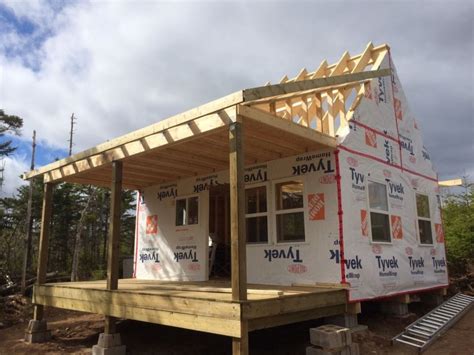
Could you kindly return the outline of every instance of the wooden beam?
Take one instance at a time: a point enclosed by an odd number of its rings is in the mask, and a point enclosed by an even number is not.
[[[123,318],[164,325],[205,332],[239,338],[241,334],[240,320],[236,319],[222,318],[211,316],[202,316],[180,312],[155,309],[146,307],[146,302],[147,298],[153,298],[153,295],[145,295],[139,305],[134,306],[119,304],[110,304],[103,302],[94,302],[76,299],[72,299],[39,295],[36,301],[48,306],[92,313],[103,314],[110,319]],[[169,301],[172,305],[173,300]]]
[[[334,315],[343,314],[345,311],[345,305],[344,304],[340,305],[337,305],[313,309],[298,312],[290,313],[284,313],[273,316],[267,317],[258,318],[249,320],[249,325],[248,330],[251,331],[269,328],[293,323],[306,321]]]
[[[175,130],[179,126],[187,125],[190,121],[197,120],[197,126],[201,128],[201,121],[203,125],[206,122],[198,119],[208,116],[218,116],[221,122],[225,117],[231,121],[235,119],[231,106],[243,102],[243,92],[239,91],[229,95],[168,118],[159,122],[111,140],[72,156],[47,165],[38,169],[28,172],[23,175],[23,179],[29,179],[35,176],[43,174],[47,172],[87,158],[131,143],[135,144],[138,141],[150,137],[167,130]],[[223,122],[223,125],[227,125],[231,122]],[[218,114],[219,111],[225,111],[225,113]]]
[[[246,261],[245,215],[244,204],[245,193],[244,195],[244,157],[241,122],[236,122],[229,127],[229,164],[230,186],[230,199],[231,243],[231,271],[232,299],[238,301],[242,301],[247,299]]]
[[[259,87],[243,90],[244,102],[252,101],[275,96],[284,95],[295,92],[311,90],[322,87],[326,87],[364,80],[391,75],[391,69],[380,69],[376,70],[350,74],[338,75],[333,76],[286,83]],[[339,70],[339,67],[333,69]]]
[[[264,302],[246,302],[242,304],[242,317],[245,319],[251,319],[269,317],[284,313],[290,313],[320,308],[324,308],[337,305],[345,305],[346,301],[346,291],[340,289],[338,290],[333,289],[328,291],[327,289],[323,292],[310,292],[305,294],[301,294],[296,297],[282,297],[269,299]]]
[[[118,269],[120,229],[121,215],[121,207],[122,185],[122,162],[117,161],[112,164],[112,179],[110,205],[110,220],[109,225],[108,248],[107,273],[107,290],[113,290],[117,289],[118,283],[118,275],[119,267]]]
[[[209,172],[210,168],[197,164],[185,164],[179,160],[170,159],[170,158],[163,154],[159,157],[150,158],[142,159],[144,158],[139,158],[125,162],[125,167],[129,166],[138,168],[142,169],[146,168],[150,172],[154,172],[175,171],[181,174],[192,172],[197,174]]]
[[[361,304],[360,302],[356,302],[354,303],[347,303],[346,306],[346,313],[353,314],[357,315],[358,314],[362,312],[361,308]]]
[[[439,180],[438,185],[444,187],[461,186],[463,185],[463,180],[458,178],[459,179],[448,180],[440,181]]]
[[[281,135],[278,139],[272,135],[267,134],[267,132],[252,132],[249,128],[245,132],[244,136],[256,141],[261,142],[259,143],[267,146],[267,147],[279,152],[288,152],[292,155],[296,155],[301,153],[305,150],[304,146],[295,142],[281,139]],[[248,143],[249,139],[246,140]]]
[[[247,162],[247,158],[252,161],[267,161],[277,159],[282,156],[278,153],[269,149],[269,147],[256,141],[246,140],[246,151],[245,156]],[[208,142],[214,147],[220,150],[224,150],[228,144],[228,141],[226,142],[227,144],[223,144],[223,141],[216,139],[211,138],[207,138],[204,142]]]
[[[249,353],[249,340],[248,331],[249,333],[248,321],[246,320],[241,320],[240,323],[240,336],[239,338],[235,337],[232,338],[232,354],[235,355],[248,355]]]
[[[350,58],[349,52],[345,51],[340,59],[332,69],[330,75],[332,77],[341,76],[347,67],[347,64]]]
[[[328,66],[328,64],[326,60],[323,60],[317,69],[311,74],[310,79],[314,79],[325,76],[326,74],[326,69]]]
[[[200,293],[219,293],[230,294],[232,289],[228,288],[224,290],[217,287],[211,288],[208,292],[201,288],[197,289],[191,285],[187,287],[185,282],[181,289],[176,285],[160,285],[157,283],[150,285],[145,284],[143,288],[137,287],[132,283],[125,283],[121,279],[119,282],[119,288],[117,292],[109,292],[103,289],[90,289],[86,287],[76,286],[77,283],[67,286],[57,286],[57,284],[49,284],[34,288],[33,302],[40,303],[41,297],[62,298],[72,300],[79,300],[94,303],[100,303],[107,306],[144,307],[146,304],[146,308],[179,313],[236,320],[240,320],[241,312],[241,305],[235,302],[231,302],[227,299],[220,298],[219,294],[215,297],[210,299],[200,298]],[[266,295],[262,291],[278,291],[276,290],[254,290],[256,295]],[[176,293],[172,291],[189,291]],[[150,291],[154,288],[158,289],[158,291]],[[276,293],[272,296],[279,297]],[[171,288],[174,286],[178,288]]]
[[[36,284],[40,285],[46,282],[46,277],[48,258],[49,237],[50,231],[52,211],[54,184],[46,183],[44,186],[44,190],[41,225],[40,234],[38,254],[37,279]],[[35,305],[34,310],[34,320],[43,320],[43,305]]]
[[[119,248],[121,216],[122,177],[122,161],[116,161],[112,163],[112,180],[110,204],[110,216],[107,255],[107,290],[116,290],[118,286],[119,262]],[[105,334],[113,334],[116,332],[115,321],[114,317],[106,316],[105,319]]]
[[[222,160],[215,159],[205,155],[206,154],[199,154],[199,150],[191,152],[179,148],[179,145],[172,148],[174,149],[169,148],[163,151],[163,152],[167,157],[174,158],[178,161],[184,163],[192,163],[201,165],[204,167],[211,168],[220,169],[224,170],[228,165],[227,158]],[[162,156],[161,153],[157,156],[158,158]]]
[[[261,123],[290,133],[310,141],[331,147],[336,147],[337,143],[335,138],[316,131],[308,127],[304,127],[298,124],[288,120],[284,120],[269,113],[248,106],[240,105],[238,108],[238,114]]]

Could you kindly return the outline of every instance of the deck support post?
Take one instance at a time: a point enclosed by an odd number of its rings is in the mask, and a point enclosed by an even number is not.
[[[119,247],[120,233],[121,211],[122,184],[123,166],[122,161],[114,161],[112,164],[112,181],[111,188],[110,211],[109,234],[107,244],[107,290],[117,290],[118,286],[119,262]],[[105,315],[104,333],[99,334],[98,344],[93,346],[92,351],[93,355],[113,354],[116,355],[125,355],[126,351],[126,347],[121,344],[120,334],[116,332],[116,318],[111,316]]]
[[[44,183],[44,190],[41,225],[38,254],[37,279],[36,284],[40,285],[46,282],[46,277],[48,257],[49,237],[52,213],[53,193],[54,187],[54,183]],[[35,304],[33,318],[29,323],[25,335],[25,341],[29,343],[34,343],[43,342],[49,340],[51,333],[47,329],[47,322],[43,319],[44,313],[44,305]]]
[[[244,158],[242,132],[242,123],[237,116],[237,121],[231,124],[229,128],[229,163],[230,185],[230,212],[231,254],[231,269],[232,301],[243,301],[247,300],[246,250],[245,221],[245,212],[244,201],[245,197],[244,174]],[[248,326],[247,321],[241,318],[241,338],[233,338],[232,346],[234,355],[239,354],[248,354],[249,345],[248,342]]]

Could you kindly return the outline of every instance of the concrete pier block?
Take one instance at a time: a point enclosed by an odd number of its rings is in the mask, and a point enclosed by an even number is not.
[[[126,355],[126,346],[122,345],[120,335],[119,333],[111,334],[101,333],[98,340],[98,344],[93,346],[92,351],[92,355]]]
[[[352,343],[351,333],[349,329],[335,325],[325,325],[315,328],[310,329],[310,340],[311,344],[325,349],[336,349],[344,347]]]
[[[41,320],[30,320],[27,328],[25,332],[25,341],[28,343],[39,343],[48,341],[51,337],[51,332],[47,328],[47,323],[45,319]]]

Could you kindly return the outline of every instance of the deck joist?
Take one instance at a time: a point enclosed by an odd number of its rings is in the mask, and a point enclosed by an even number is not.
[[[241,321],[248,321],[248,331],[261,329],[343,313],[346,309],[346,295],[343,289],[326,288],[318,287],[249,285],[247,301],[232,301],[230,284],[226,282],[162,282],[151,280],[120,279],[118,290],[113,291],[107,290],[105,280],[97,281],[46,284],[34,287],[33,303],[67,309],[101,314],[105,315],[206,332],[239,338],[241,337]]]

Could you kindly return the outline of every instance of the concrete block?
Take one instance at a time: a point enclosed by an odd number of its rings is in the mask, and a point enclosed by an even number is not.
[[[25,341],[28,343],[39,343],[48,341],[51,337],[51,332],[47,328],[47,323],[44,319],[42,320],[30,320],[25,333]]]
[[[358,355],[360,354],[359,349],[359,347],[357,343],[351,343],[351,344],[342,348],[334,349],[326,349],[314,346],[308,347],[306,349],[306,355]]]
[[[408,308],[408,304],[404,303],[394,302],[383,302],[379,305],[381,305],[381,312],[387,314],[401,316],[407,315],[409,313]]]
[[[342,314],[325,318],[325,322],[330,324],[334,324],[342,327],[351,328],[355,327],[358,325],[358,321],[357,314],[353,314],[345,313],[346,314]]]
[[[349,329],[335,325],[324,325],[317,328],[310,329],[310,340],[311,344],[320,347],[324,349],[337,349],[351,344],[352,342],[351,333]]]
[[[101,333],[98,340],[98,344],[93,346],[92,351],[92,355],[126,355],[126,346],[122,345],[121,346],[121,342],[120,333],[110,334]]]

